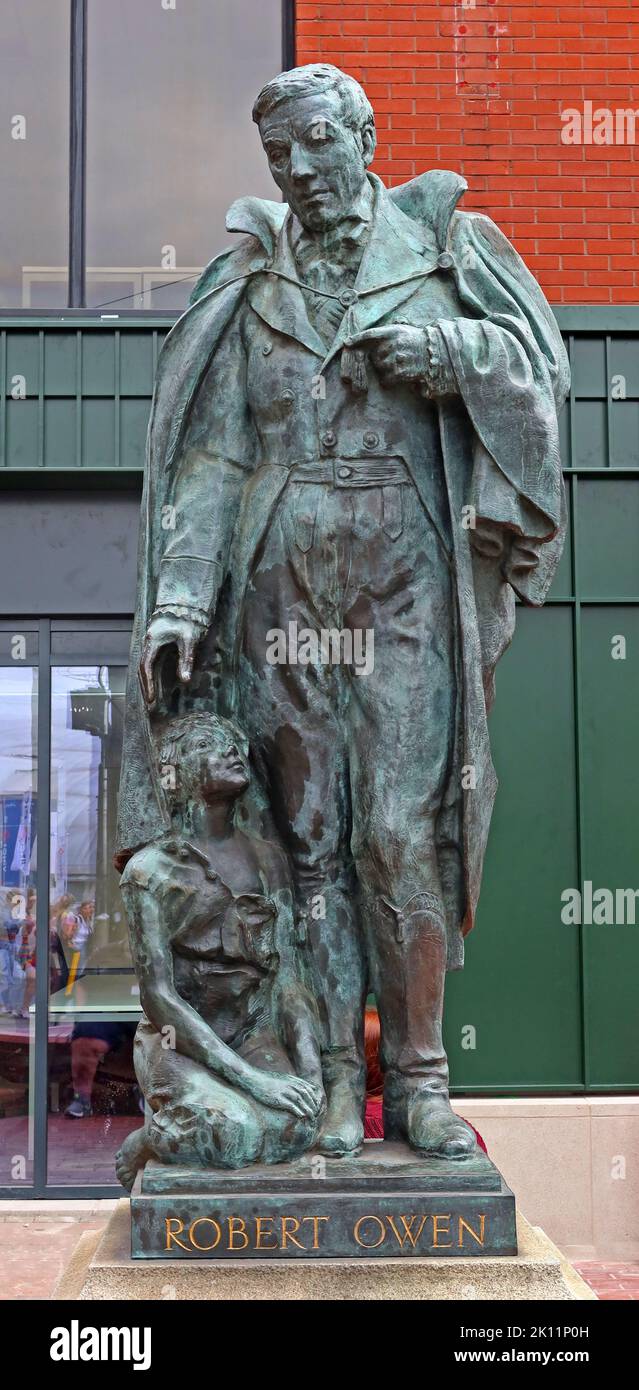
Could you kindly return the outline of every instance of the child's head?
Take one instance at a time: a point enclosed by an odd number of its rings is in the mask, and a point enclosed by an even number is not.
[[[184,811],[190,801],[233,802],[244,793],[250,782],[247,740],[240,730],[228,721],[211,714],[193,713],[172,720],[158,737],[158,757],[160,778],[172,810],[176,812]]]

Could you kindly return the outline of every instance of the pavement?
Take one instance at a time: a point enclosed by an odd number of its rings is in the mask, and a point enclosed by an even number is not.
[[[0,1203],[0,1267],[3,1273],[2,1296],[3,1300],[48,1300],[73,1250],[84,1232],[101,1229],[107,1222],[115,1201],[90,1201],[85,1202],[33,1202],[21,1201]],[[64,1214],[65,1204],[70,1210]]]
[[[575,1266],[582,1277],[591,1287],[601,1301],[639,1301],[639,1262],[589,1262],[579,1262]]]

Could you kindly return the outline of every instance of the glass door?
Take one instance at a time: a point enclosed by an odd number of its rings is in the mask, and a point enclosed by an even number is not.
[[[86,632],[52,632],[49,891],[50,979],[48,1054],[48,1184],[74,1187],[114,1183],[114,1156],[127,1132],[142,1123],[142,1102],[133,1071],[133,1038],[139,1013],[139,990],[132,970],[126,922],[113,863],[123,723],[126,668],[122,661],[120,633],[100,633],[99,653]],[[86,661],[92,647],[101,660]]]
[[[38,778],[37,746],[38,712],[38,629],[30,625],[0,630],[0,1187],[9,1186],[13,1191],[33,1181],[35,1073],[34,1020],[37,890],[36,875]]]
[[[126,1133],[143,1123],[142,1104],[133,1069],[133,1037],[139,1014],[139,993],[132,967],[117,874],[112,867],[130,628],[130,620],[78,621],[66,619],[0,627],[0,1192],[14,1196],[19,1185],[29,1195],[98,1193],[116,1189],[113,1158]]]

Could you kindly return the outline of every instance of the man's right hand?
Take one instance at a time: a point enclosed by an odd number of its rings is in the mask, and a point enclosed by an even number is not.
[[[147,707],[154,708],[157,693],[155,673],[155,665],[160,654],[168,647],[176,646],[178,654],[178,677],[183,684],[188,684],[191,678],[196,647],[205,631],[204,624],[190,618],[158,613],[151,620],[144,639],[139,669],[141,687]]]

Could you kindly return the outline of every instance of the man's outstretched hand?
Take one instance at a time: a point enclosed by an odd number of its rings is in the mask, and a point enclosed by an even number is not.
[[[145,703],[150,710],[154,707],[157,695],[155,668],[158,657],[167,647],[176,646],[178,655],[178,678],[184,684],[188,684],[191,679],[196,646],[205,632],[204,625],[192,619],[168,614],[157,613],[152,619],[145,635],[139,669],[139,677]]]

